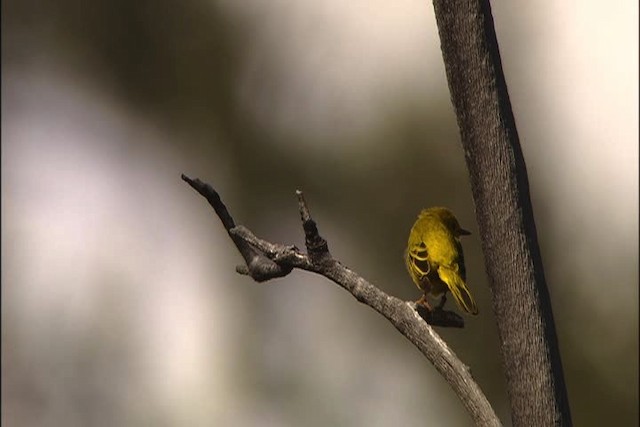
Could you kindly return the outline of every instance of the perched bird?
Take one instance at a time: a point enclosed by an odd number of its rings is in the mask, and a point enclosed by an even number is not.
[[[466,285],[466,273],[462,246],[459,240],[459,236],[472,234],[460,227],[457,219],[449,209],[441,207],[434,207],[422,210],[411,230],[408,241],[408,246],[405,252],[405,260],[408,271],[413,281],[425,294],[416,302],[432,310],[426,298],[427,294],[436,297],[442,295],[442,299],[437,308],[442,308],[446,300],[446,292],[450,291],[461,310],[474,315],[478,314],[478,310],[473,298]]]

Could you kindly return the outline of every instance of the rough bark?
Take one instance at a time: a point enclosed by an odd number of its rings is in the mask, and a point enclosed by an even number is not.
[[[527,173],[503,73],[489,0],[433,0],[434,7],[452,102],[456,113],[470,178],[487,271],[493,296],[493,306],[498,326],[503,362],[511,405],[513,426],[530,426],[571,425],[570,412],[550,300],[543,269],[530,197]]]

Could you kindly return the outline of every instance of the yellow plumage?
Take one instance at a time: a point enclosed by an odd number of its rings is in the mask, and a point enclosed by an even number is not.
[[[459,240],[459,236],[471,233],[461,228],[456,218],[449,209],[441,207],[434,207],[422,211],[410,232],[407,249],[405,253],[405,260],[408,271],[415,285],[425,293],[418,302],[430,308],[425,295],[437,296],[444,295],[440,307],[444,304],[446,292],[450,291],[461,310],[474,315],[479,312],[473,298],[466,285],[466,273],[462,246]]]

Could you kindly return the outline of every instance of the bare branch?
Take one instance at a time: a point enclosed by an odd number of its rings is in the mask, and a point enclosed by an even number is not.
[[[221,200],[218,193],[208,184],[204,183],[198,179],[192,179],[182,174],[181,178],[199,193],[206,198],[222,222],[225,228],[244,259],[248,268],[247,271],[252,278],[258,282],[262,282],[277,277],[283,277],[290,273],[293,267],[289,267],[281,265],[268,258],[263,252],[253,247],[246,241],[236,236],[232,231],[236,228],[234,220]]]
[[[246,227],[235,224],[228,211],[213,188],[197,179],[191,179],[182,174],[182,179],[188,183],[212,205],[247,264],[236,268],[239,273],[249,275],[258,282],[286,275],[295,268],[317,273],[329,279],[348,291],[360,302],[369,306],[389,320],[394,326],[399,331],[422,352],[451,386],[477,425],[486,426],[497,426],[501,425],[493,409],[480,388],[473,378],[469,369],[454,353],[427,322],[433,325],[463,327],[464,323],[461,317],[455,313],[441,309],[430,312],[423,311],[412,302],[406,302],[385,293],[331,256],[326,240],[320,236],[301,191],[297,191],[300,214],[305,234],[306,254],[295,247],[268,242],[257,237]]]

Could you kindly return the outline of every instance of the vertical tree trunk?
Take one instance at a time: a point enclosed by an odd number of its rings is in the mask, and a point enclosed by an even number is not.
[[[505,82],[490,7],[488,0],[433,0],[449,87],[456,114],[470,177],[487,272],[491,286],[512,413],[514,426],[572,425],[549,295],[545,280],[529,192],[527,173]]]

